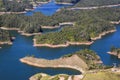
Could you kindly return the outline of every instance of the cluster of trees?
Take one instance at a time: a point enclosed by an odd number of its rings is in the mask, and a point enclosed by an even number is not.
[[[64,28],[59,32],[48,33],[43,35],[39,35],[35,37],[37,41],[37,43],[41,43],[58,44],[63,44],[67,42],[67,41],[74,42],[82,42],[91,41],[91,37],[92,38],[96,37],[103,32],[109,31],[110,30],[115,29],[114,25],[109,22],[111,21],[115,21],[119,20],[120,14],[120,9],[118,8],[106,8],[102,9],[88,10],[74,11],[70,11],[62,10],[62,11],[57,13],[52,16],[51,17],[52,21],[51,23],[47,23],[45,24],[51,25],[53,22],[55,26],[56,25],[59,23],[64,22],[76,22],[74,27],[68,27]]]
[[[65,27],[67,28],[63,28],[60,32],[53,32],[41,35],[42,36],[37,35],[39,36],[35,36],[35,40],[36,38],[38,45],[39,43],[42,44],[46,43],[54,45],[61,44],[65,44],[68,42],[66,41],[73,42],[80,42],[91,41],[89,34],[83,32],[85,31],[81,29],[83,28],[77,27]],[[81,30],[83,31],[80,31]]]
[[[117,47],[112,46],[110,51],[114,53],[117,53],[118,56],[120,53],[120,48],[115,48]]]
[[[3,2],[2,0],[0,2],[0,11],[2,11],[4,7]]]
[[[68,27],[64,28],[59,32],[48,33],[43,35],[38,36],[34,37],[37,39],[37,43],[41,43],[58,44],[63,44],[67,42],[67,41],[74,42],[82,42],[91,41],[91,38],[97,37],[100,33],[110,30],[115,29],[114,25],[111,24],[110,21],[118,21],[120,17],[120,8],[100,8],[102,9],[84,10],[77,10],[71,11],[63,9],[60,11],[51,16],[46,16],[40,13],[36,13],[32,16],[27,16],[20,14],[22,15],[13,14],[9,14],[1,15],[0,18],[0,26],[2,26],[10,28],[18,28],[23,31],[27,33],[33,33],[42,32],[41,26],[52,26],[59,25],[59,23],[66,22],[75,22],[75,23],[74,27]]]
[[[78,55],[83,61],[84,59],[84,63],[85,61],[88,66],[88,68],[89,70],[94,69],[108,69],[114,67],[112,66],[103,65],[102,62],[101,63],[99,56],[96,54],[97,53],[92,50],[86,49],[84,49],[70,54],[64,55],[63,58],[66,57],[64,58],[69,57],[71,57],[73,55]]]
[[[10,40],[10,36],[9,32],[4,30],[0,29],[0,41],[4,42],[5,41],[10,41],[11,39]]]
[[[38,20],[37,19],[38,16],[34,17],[30,16],[32,17],[21,15],[12,14],[8,15],[10,14],[4,14],[6,15],[1,15],[0,18],[0,26],[3,27],[3,26],[9,28],[19,28],[20,30],[25,32],[26,33],[34,33],[41,32],[41,30],[42,32],[41,27]]]
[[[100,61],[99,55],[98,57],[97,55],[94,51],[87,49],[83,49],[85,50],[81,50],[71,54],[68,54],[62,57],[71,57],[71,56],[76,54],[77,55],[83,60],[84,60],[84,63],[85,61],[88,66],[88,69],[101,69],[110,68],[110,66],[106,66],[101,63],[99,63]]]
[[[85,7],[94,6],[98,6],[109,5],[116,4],[120,4],[120,0],[81,0],[74,6],[77,7]]]
[[[33,5],[29,3],[31,2],[28,0],[1,0],[0,3],[0,11],[5,11],[18,12],[25,11],[26,8],[31,8],[29,9],[33,8]]]

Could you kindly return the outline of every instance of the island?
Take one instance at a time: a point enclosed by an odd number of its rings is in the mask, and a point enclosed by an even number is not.
[[[113,46],[113,48],[112,46],[110,52],[107,53],[118,57],[119,59],[120,57],[120,48],[117,48]]]

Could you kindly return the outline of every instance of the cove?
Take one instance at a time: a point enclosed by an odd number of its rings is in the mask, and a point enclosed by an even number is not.
[[[32,42],[33,37],[26,37],[19,34],[15,31],[11,31],[10,33],[16,37],[16,38],[11,46],[5,45],[2,46],[2,49],[0,49],[0,80],[28,80],[30,76],[34,75],[34,74],[42,72],[45,73],[52,75],[64,73],[67,74],[72,74],[72,75],[76,74],[80,74],[81,73],[77,71],[72,69],[59,68],[55,69],[51,68],[40,68],[34,67],[24,64],[19,61],[19,59],[28,55],[34,55],[35,57],[49,59],[55,59],[67,54],[72,53],[79,50],[87,48],[90,49],[94,50],[98,54],[105,65],[113,65],[113,63],[117,63],[119,66],[120,62],[120,58],[119,60],[117,57],[107,54],[107,53],[110,49],[111,45],[112,46],[120,47],[120,35],[119,37],[120,31],[120,25],[116,25],[117,31],[113,33],[107,35],[103,37],[103,38],[96,41],[92,45],[88,46],[71,46],[64,48],[56,48],[40,47],[33,47],[33,40]],[[58,9],[62,7],[59,5],[56,6],[58,6],[60,6],[56,8],[56,7],[52,9],[48,9],[48,10],[44,8],[42,9],[40,9],[39,5],[35,10],[38,8],[39,8],[38,11],[42,11],[46,13],[44,13],[42,14],[49,15],[49,14],[51,15],[56,12],[57,8]],[[41,6],[44,7],[49,6],[49,4],[54,4],[50,2],[50,3]],[[32,11],[34,12],[27,13],[31,15],[32,14],[30,13],[35,14],[33,13],[37,11]],[[55,29],[55,31],[59,31],[59,29]],[[52,32],[50,31],[44,30],[47,32]],[[56,5],[55,3],[54,3],[55,7]],[[53,29],[52,31],[54,31]]]
[[[59,57],[61,57],[56,54],[56,53],[60,51],[60,49],[51,49],[43,47],[44,48],[39,48],[33,47],[32,38],[34,37],[26,37],[19,34],[15,31],[11,31],[11,34],[15,36],[17,38],[14,41],[12,46],[4,45],[3,45],[1,50],[0,48],[0,80],[10,80],[8,79],[15,80],[28,80],[30,76],[31,76],[37,73],[41,72],[46,73],[52,75],[58,74],[61,73],[74,75],[72,74],[80,74],[80,72],[76,70],[63,68],[59,68],[55,69],[51,68],[40,68],[34,67],[24,64],[19,61],[19,59],[27,55],[35,55],[35,57],[39,57],[49,59],[51,59]],[[54,52],[53,54],[51,53]],[[62,54],[61,55],[62,57]]]
[[[52,75],[63,73],[70,74],[79,74],[79,72],[75,70],[69,69],[65,69],[59,68],[61,69],[45,68],[38,68],[27,65],[20,62],[19,59],[27,55],[35,55],[35,57],[49,59],[55,59],[60,57],[66,54],[72,53],[79,50],[84,49],[86,48],[91,49],[97,52],[97,54],[98,54],[105,65],[113,65],[113,63],[115,63],[120,64],[120,59],[117,58],[117,57],[107,54],[107,51],[109,51],[111,46],[113,46],[120,47],[120,35],[119,37],[120,31],[120,25],[116,25],[117,31],[113,33],[107,35],[96,41],[92,45],[88,46],[71,46],[64,48],[56,48],[40,47],[33,47],[33,45],[32,41],[33,37],[26,37],[19,34],[15,31],[11,31],[11,35],[12,34],[16,37],[15,41],[14,41],[12,46],[5,45],[4,44],[2,49],[0,49],[0,79],[3,80],[7,80],[11,79],[16,80],[28,80],[29,77],[37,73],[41,72],[46,73]]]
[[[72,5],[66,4],[67,5],[63,4],[55,4],[55,2],[56,1],[52,0],[46,4],[40,5],[38,5],[35,9],[31,11],[27,11],[27,13],[25,13],[25,15],[30,16],[31,16],[36,12],[40,12],[45,15],[48,16],[50,16],[54,14],[58,9],[69,6],[73,6]]]

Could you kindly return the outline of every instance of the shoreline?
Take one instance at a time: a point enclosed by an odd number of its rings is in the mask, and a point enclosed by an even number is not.
[[[59,78],[59,80],[81,80],[85,75],[84,74],[74,75],[61,74],[53,75],[52,76],[45,73],[38,73],[34,75],[29,78],[29,80],[39,80],[41,79],[37,76],[40,75],[42,76],[40,77],[45,77],[49,76],[49,78],[45,80],[49,80],[50,79],[51,80],[53,78],[54,79],[57,75]],[[66,76],[66,77],[65,78],[65,76]],[[66,78],[67,77],[69,78]]]
[[[26,8],[24,11],[18,12],[0,12],[0,15],[9,14],[24,14],[28,12],[26,11],[31,11],[35,9],[37,6],[49,3],[50,1],[46,2],[37,2],[37,5],[34,5],[33,3],[33,8],[31,9]]]
[[[120,59],[120,54],[114,53],[116,52],[107,52],[108,54],[116,56]]]
[[[116,31],[116,29],[112,30],[110,30],[102,33],[98,35],[100,36],[94,38],[90,38],[95,41],[96,40],[100,39],[104,36],[110,33],[112,33]]]
[[[108,5],[98,6],[86,7],[77,7],[71,8],[67,8],[67,10],[89,10],[93,9],[106,8],[116,7],[120,6],[120,4],[111,4],[113,5]]]
[[[109,23],[116,24],[120,24],[120,20],[118,21],[112,21]]]
[[[59,23],[59,25],[53,26],[41,26],[41,28],[46,29],[54,29],[62,27],[60,26],[69,25],[73,25],[74,27],[75,23],[76,22],[61,22],[63,23]]]
[[[8,41],[0,41],[0,45],[6,44],[10,45],[14,44],[12,42]],[[0,48],[2,48],[1,46]]]
[[[18,30],[18,33],[22,34],[20,35],[29,36],[39,35],[43,34],[39,32],[40,33],[26,33],[22,31]]]
[[[21,62],[32,66],[46,68],[68,68],[77,70],[82,73],[86,73],[85,72],[88,67],[86,63],[80,58],[76,55],[73,55],[73,56],[65,58],[61,58],[52,60],[43,59],[41,58],[27,57],[21,58],[20,61]],[[80,65],[83,64],[85,65]]]
[[[23,12],[0,12],[0,15],[9,14],[23,14],[27,12],[25,11],[21,11]]]
[[[38,47],[45,47],[56,48],[63,47],[67,47],[71,45],[90,45],[94,42],[93,41],[89,42],[66,42],[66,44],[60,44],[56,45],[48,44],[38,44],[36,43],[36,39],[33,39],[33,44],[34,42],[33,46]]]
[[[75,5],[73,3],[61,2],[55,2],[55,4],[62,5]]]
[[[41,26],[41,28],[46,29],[53,29],[60,28],[60,26]]]
[[[28,36],[32,36],[37,35],[40,34],[38,35],[43,34],[39,32],[39,33],[25,33],[18,28],[12,28],[0,27],[0,29],[7,30],[14,30],[21,34],[21,35]]]
[[[94,41],[100,39],[104,36],[110,33],[112,33],[116,31],[117,30],[111,30],[109,31],[104,32],[100,34],[98,35],[100,36],[93,38],[90,39],[93,41],[89,42],[68,42],[68,41],[64,44],[60,44],[56,45],[48,44],[44,43],[46,44],[38,44],[36,43],[36,39],[33,39],[33,46],[38,47],[45,47],[56,48],[63,47],[67,47],[71,45],[90,45],[94,43]]]

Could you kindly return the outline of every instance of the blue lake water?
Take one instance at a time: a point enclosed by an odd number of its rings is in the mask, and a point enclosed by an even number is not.
[[[113,63],[115,63],[120,64],[120,59],[117,58],[117,57],[107,54],[107,51],[109,51],[111,46],[113,46],[120,47],[120,29],[120,25],[117,25],[117,31],[113,33],[107,35],[103,37],[103,38],[96,41],[95,42],[95,43],[89,46],[71,46],[64,48],[54,48],[56,49],[45,47],[33,47],[32,38],[33,37],[26,37],[19,34],[15,31],[10,32],[16,37],[16,38],[11,46],[5,45],[1,46],[4,48],[0,49],[0,80],[10,80],[8,79],[15,80],[28,80],[29,77],[37,73],[41,72],[46,73],[52,75],[63,73],[70,74],[79,74],[79,72],[75,70],[69,69],[62,69],[44,68],[38,68],[27,65],[20,62],[19,59],[27,55],[35,55],[35,57],[49,59],[53,59],[58,58],[66,54],[72,53],[79,50],[84,49],[86,48],[91,49],[97,52],[97,54],[98,54],[105,65],[113,65]]]
[[[87,48],[96,51],[105,65],[113,65],[113,63],[115,63],[120,64],[120,59],[114,56],[112,56],[106,53],[110,50],[111,45],[112,46],[120,47],[120,25],[116,25],[117,31],[113,33],[107,35],[103,37],[103,38],[96,41],[92,45],[88,46],[71,46],[64,48],[54,48],[56,49],[45,47],[33,47],[33,40],[32,42],[33,37],[26,37],[19,34],[15,31],[11,31],[11,35],[12,33],[16,38],[11,46],[5,45],[2,46],[2,49],[0,49],[0,80],[28,80],[30,76],[31,76],[37,73],[41,72],[46,73],[52,75],[63,73],[70,74],[79,74],[79,72],[75,70],[70,69],[66,69],[58,68],[60,69],[46,68],[38,68],[27,65],[20,62],[19,59],[27,55],[35,55],[35,57],[43,58],[48,59],[53,59],[58,58],[66,54],[72,53],[79,50]],[[46,11],[48,10],[43,10],[47,15],[48,13]],[[48,11],[51,13],[53,13],[51,9]],[[51,2],[50,4],[52,4]],[[48,5],[47,3],[46,5]],[[44,4],[43,6],[45,6]]]
[[[34,14],[36,12],[40,12],[45,15],[47,16],[51,16],[52,15],[59,9],[65,7],[70,6],[72,5],[67,5],[57,4],[56,5],[54,1],[52,1],[46,4],[40,5],[38,5],[34,10],[30,11],[29,10],[26,14],[25,12],[25,15],[30,16]]]

